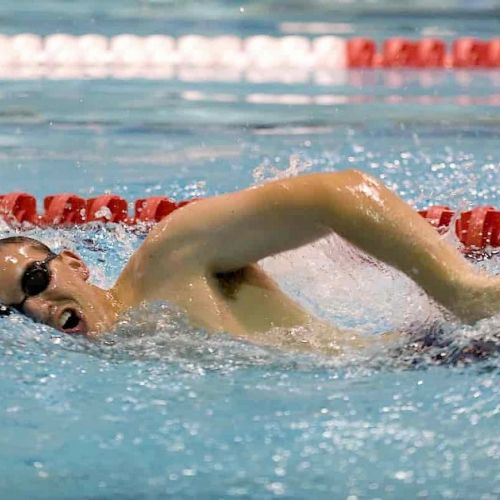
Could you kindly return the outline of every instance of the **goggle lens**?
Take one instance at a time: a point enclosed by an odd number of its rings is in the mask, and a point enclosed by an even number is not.
[[[22,288],[26,295],[30,297],[37,295],[43,292],[48,288],[50,281],[50,274],[46,262],[35,262],[24,274],[22,280]]]

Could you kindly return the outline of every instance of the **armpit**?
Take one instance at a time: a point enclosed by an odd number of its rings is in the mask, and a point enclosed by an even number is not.
[[[226,298],[233,300],[235,300],[238,291],[241,285],[246,279],[246,267],[238,270],[221,273],[215,273],[215,277],[217,280],[221,291]]]

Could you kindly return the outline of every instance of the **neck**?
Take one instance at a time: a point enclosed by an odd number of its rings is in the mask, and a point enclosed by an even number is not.
[[[108,295],[108,300],[116,306],[117,314],[120,314],[131,308],[139,305],[144,299],[136,294],[137,287],[133,286],[130,286],[129,280],[123,280],[121,275],[120,277],[111,289],[105,291]]]
[[[107,290],[97,287],[96,288],[95,293],[102,297],[99,301],[98,312],[100,319],[96,326],[96,334],[108,331],[111,331],[117,322],[120,315],[123,311],[127,309],[123,304],[119,297],[113,289]]]

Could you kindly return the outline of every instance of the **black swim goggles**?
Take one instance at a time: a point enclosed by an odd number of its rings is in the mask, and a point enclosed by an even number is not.
[[[25,295],[22,301],[16,304],[11,304],[7,306],[3,305],[0,306],[0,316],[8,316],[13,308],[22,313],[24,313],[24,305],[28,298],[38,295],[44,292],[49,286],[52,278],[52,274],[48,266],[50,262],[57,257],[57,254],[50,252],[44,260],[35,261],[29,264],[24,271],[21,280],[21,287]]]

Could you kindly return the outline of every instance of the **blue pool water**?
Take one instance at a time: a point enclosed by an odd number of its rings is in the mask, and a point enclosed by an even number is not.
[[[263,265],[294,296],[324,318],[374,336],[387,329],[441,326],[449,344],[421,356],[406,349],[333,359],[273,350],[193,329],[182,314],[167,304],[154,304],[124,320],[117,332],[96,343],[66,336],[16,315],[0,321],[0,498],[61,499],[224,499],[439,498],[487,500],[500,497],[499,356],[468,364],[439,365],[434,359],[440,353],[451,358],[476,340],[498,339],[499,317],[466,328],[445,315],[407,279],[393,271],[366,261],[341,241],[333,239],[265,261]],[[143,195],[164,194],[180,200],[234,190],[284,175],[357,167],[381,179],[417,208],[444,203],[458,210],[485,203],[500,207],[499,72],[337,72],[326,80],[314,74],[300,75],[290,82],[212,81],[180,77],[172,80],[0,80],[0,192],[27,191],[39,197],[69,190],[84,196],[111,191],[132,200]],[[38,4],[0,2],[6,32],[160,32],[163,19],[180,32],[226,32],[283,34],[283,22],[329,20],[357,34],[371,28],[372,35],[439,32],[457,35],[473,32],[493,36],[495,3],[444,2],[448,17],[423,1],[413,17],[385,2],[338,3],[338,18],[320,1],[314,14],[299,2],[265,17],[263,2],[243,3],[251,15],[238,22],[232,2],[211,2],[214,20],[204,20],[193,2],[180,3],[167,12],[165,2],[123,2],[119,13],[112,2],[51,2],[40,13]],[[94,282],[109,287],[142,237],[120,228],[99,227],[74,230],[36,230],[31,233],[58,249],[67,246],[80,252],[91,264]],[[493,273],[500,273],[500,257],[494,256],[475,264]]]
[[[324,33],[345,36],[363,35],[381,39],[388,36],[438,36],[449,39],[459,34],[489,38],[498,37],[498,2],[494,0],[441,0],[438,5],[432,0],[421,0],[414,2],[403,0],[396,2],[389,0],[311,0],[307,2],[300,0],[284,1],[278,0],[209,0],[202,2],[195,0],[174,1],[170,0],[108,0],[104,2],[97,0],[78,0],[70,2],[63,0],[47,0],[42,3],[32,0],[25,0],[13,3],[9,0],[0,0],[0,15],[3,33],[20,33],[28,30],[43,35],[58,32],[79,34],[96,33],[111,35],[129,32],[143,35],[167,33],[176,36],[188,33],[211,35],[235,33],[245,36],[264,33],[272,35],[280,35],[290,33],[320,34]],[[303,27],[304,23],[317,23],[314,27]],[[328,23],[330,26],[318,26],[318,23]]]
[[[181,315],[159,305],[135,319],[135,327],[126,325],[103,345],[73,339],[16,316],[1,322],[0,359],[2,498],[345,498],[400,498],[404,497],[491,498],[500,495],[498,469],[500,442],[498,437],[499,367],[497,357],[469,366],[437,366],[428,359],[419,360],[417,369],[406,356],[374,352],[373,357],[332,360],[273,351],[192,330]],[[410,97],[426,92],[416,84],[396,90],[401,102],[392,104],[385,98],[393,94],[381,76],[369,89],[346,84],[333,89],[308,84],[300,87],[205,84],[202,91],[243,96],[250,92],[367,95],[363,106],[348,100],[342,106],[250,105],[242,100],[224,106],[208,97],[200,102],[182,99],[195,86],[182,82],[117,81],[39,82],[3,82],[0,132],[2,191],[26,190],[39,196],[71,189],[83,195],[113,191],[130,199],[147,194],[165,194],[179,199],[228,191],[283,174],[337,170],[354,165],[381,178],[418,208],[441,202],[458,209],[484,203],[499,205],[499,124],[495,107],[478,104],[456,107],[451,96],[465,93],[486,96],[494,93],[490,75],[478,75],[465,90],[456,79],[445,75],[439,91],[443,103],[426,106],[415,104]],[[441,318],[439,312],[412,284],[393,272],[361,263],[339,241],[330,241],[264,263],[289,291],[325,317],[345,326],[355,326],[369,334]],[[140,238],[124,231],[34,231],[57,249],[67,245],[79,251],[93,264],[95,281],[109,286]],[[471,328],[444,322],[455,342],[447,354],[478,337],[485,338],[499,332],[497,318]],[[477,264],[498,273],[498,257]]]

